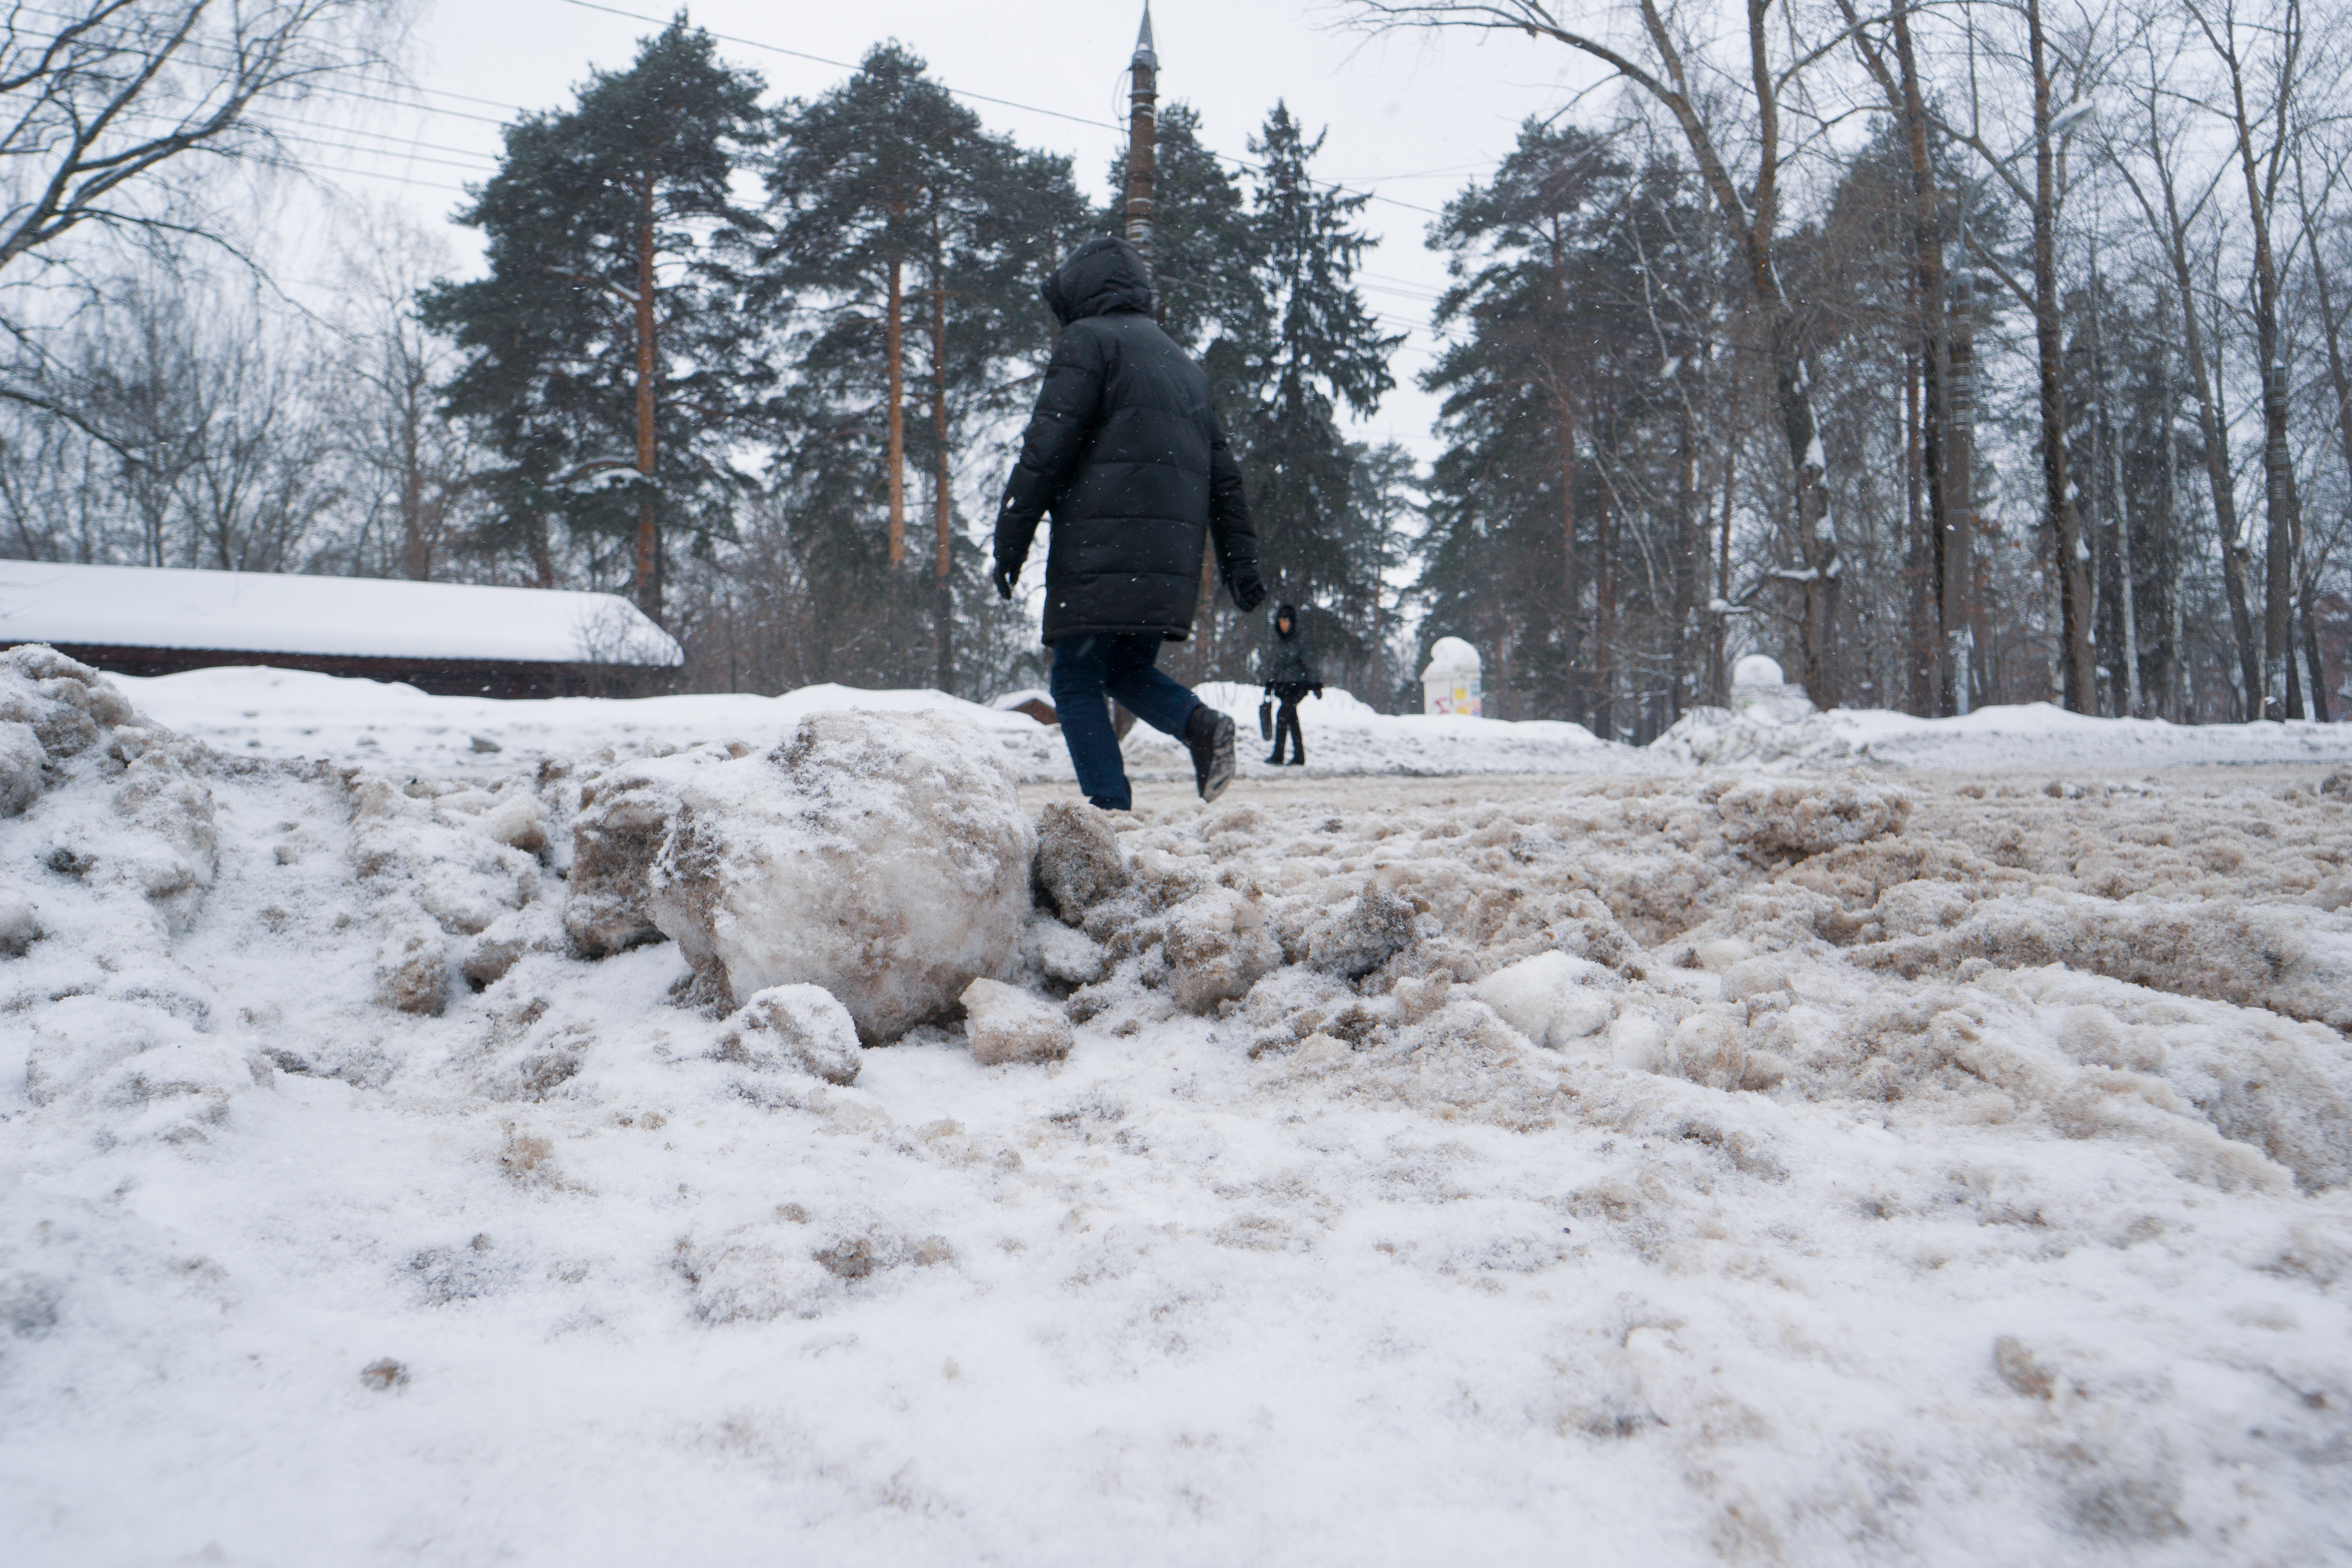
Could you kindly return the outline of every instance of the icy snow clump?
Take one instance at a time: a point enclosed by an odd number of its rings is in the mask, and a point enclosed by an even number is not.
[[[731,1019],[720,1041],[720,1059],[742,1061],[759,1071],[794,1067],[838,1086],[854,1082],[859,1071],[859,1046],[853,1019],[838,1000],[821,987],[810,984],[774,986],[755,994]]]
[[[778,984],[821,984],[845,1006],[866,1043],[887,1043],[916,1025],[949,1014],[969,983],[1011,970],[1030,910],[1034,835],[1001,750],[987,734],[929,716],[840,710],[809,715],[772,752],[696,769],[680,788],[678,811],[649,879],[653,921],[680,945],[703,994],[728,1004]]]
[[[961,994],[973,1059],[983,1066],[1057,1061],[1067,1058],[1074,1043],[1074,1032],[1066,1016],[1058,1009],[1012,985],[983,978],[974,980]]]

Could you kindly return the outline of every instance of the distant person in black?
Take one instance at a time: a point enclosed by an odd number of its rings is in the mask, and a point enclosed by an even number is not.
[[[994,537],[994,584],[1009,601],[1044,512],[1052,510],[1043,638],[1055,651],[1049,687],[1081,790],[1103,809],[1129,809],[1132,798],[1105,695],[1189,747],[1202,799],[1215,800],[1234,773],[1234,724],[1153,666],[1160,643],[1189,638],[1200,595],[1204,533],[1213,538],[1223,579],[1245,614],[1264,601],[1255,540],[1237,466],[1213,409],[1206,375],[1156,324],[1144,260],[1126,241],[1103,237],[1080,245],[1040,289],[1062,328],[1001,507]]]
[[[1286,738],[1292,751],[1288,765],[1305,765],[1304,742],[1297,707],[1308,695],[1322,697],[1321,678],[1309,639],[1305,634],[1294,606],[1286,603],[1277,605],[1274,625],[1276,636],[1266,650],[1262,675],[1266,693],[1280,703],[1275,723],[1273,753],[1265,760],[1272,765],[1284,765]]]

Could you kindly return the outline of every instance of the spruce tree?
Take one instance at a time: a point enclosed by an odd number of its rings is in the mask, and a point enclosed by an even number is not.
[[[1229,424],[1255,403],[1257,370],[1270,356],[1273,317],[1264,270],[1263,237],[1248,208],[1246,195],[1218,156],[1201,142],[1199,112],[1181,101],[1170,104],[1158,117],[1151,268],[1157,321],[1172,340],[1194,356],[1209,376],[1218,408]],[[1106,209],[1096,216],[1100,233],[1118,233],[1120,220],[1117,210]],[[1108,184],[1115,194],[1124,185],[1124,154],[1111,164]]]
[[[1323,139],[1309,141],[1279,101],[1249,147],[1264,163],[1253,183],[1257,273],[1271,309],[1272,328],[1254,366],[1259,398],[1255,407],[1226,414],[1244,436],[1244,465],[1267,577],[1282,599],[1319,604],[1357,644],[1370,633],[1374,584],[1360,574],[1349,535],[1354,456],[1337,422],[1339,405],[1368,416],[1394,384],[1388,359],[1403,336],[1383,334],[1352,282],[1369,239],[1354,223],[1367,199],[1315,182],[1308,168]]]
[[[775,113],[776,151],[766,170],[772,237],[761,252],[758,299],[772,307],[789,300],[804,324],[791,344],[797,375],[782,407],[792,436],[777,464],[810,552],[813,575],[836,605],[828,639],[844,658],[841,673],[954,687],[957,586],[971,587],[978,566],[954,520],[955,458],[972,426],[1010,407],[1021,378],[1003,374],[1008,361],[1051,353],[1050,320],[1035,291],[1045,267],[1082,232],[1086,215],[1065,160],[1030,153],[984,131],[977,117],[925,74],[924,61],[894,44],[872,49],[850,81],[811,101],[786,103]],[[929,474],[929,549],[910,547],[908,495],[909,459]],[[927,598],[931,658],[926,673],[909,658]]]
[[[757,218],[735,204],[729,182],[744,151],[764,139],[760,77],[720,62],[711,37],[682,18],[644,42],[629,70],[594,73],[571,110],[530,115],[507,130],[502,163],[458,218],[487,235],[488,276],[429,289],[422,304],[427,324],[451,334],[467,358],[445,392],[450,414],[479,422],[506,465],[488,478],[501,519],[486,545],[529,553],[543,585],[553,582],[551,520],[592,549],[592,574],[604,576],[610,546],[625,541],[629,581],[641,609],[660,617],[666,535],[725,530],[738,483],[726,456],[770,379],[755,337],[741,326],[740,256]]]

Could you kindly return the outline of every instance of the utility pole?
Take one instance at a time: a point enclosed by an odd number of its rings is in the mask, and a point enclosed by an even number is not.
[[[1131,60],[1130,131],[1125,203],[1125,237],[1143,256],[1148,265],[1151,259],[1156,164],[1156,75],[1159,63],[1154,50],[1149,4],[1146,0],[1136,47]]]

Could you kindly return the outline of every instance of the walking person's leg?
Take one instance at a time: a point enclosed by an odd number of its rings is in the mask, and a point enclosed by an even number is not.
[[[1155,634],[1135,634],[1098,639],[1108,645],[1105,665],[1104,689],[1140,721],[1163,732],[1181,739],[1194,710],[1202,705],[1193,692],[1155,667],[1158,653],[1164,639]]]
[[[1298,700],[1296,697],[1284,700],[1277,716],[1277,751],[1286,734],[1290,742],[1290,765],[1303,765],[1305,762],[1303,733],[1298,712]]]
[[[1106,810],[1130,810],[1133,798],[1106,700],[1106,682],[1114,637],[1086,636],[1064,638],[1054,644],[1054,660],[1048,686],[1081,791],[1094,805]]]
[[[1193,755],[1198,790],[1203,801],[1213,801],[1230,783],[1234,771],[1234,727],[1230,718],[1202,703],[1191,690],[1156,668],[1155,661],[1163,638],[1154,634],[1139,634],[1102,639],[1109,645],[1104,685],[1108,693],[1139,720],[1183,742]]]

